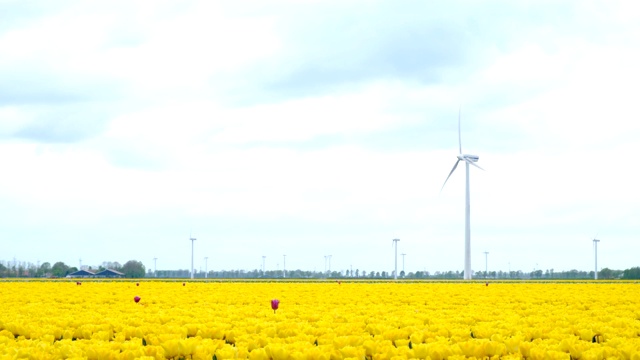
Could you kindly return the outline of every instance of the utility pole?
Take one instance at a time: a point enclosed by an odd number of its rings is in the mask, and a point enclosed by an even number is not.
[[[263,255],[262,257],[263,261],[262,267],[263,277],[265,276],[265,262],[266,256]]]
[[[154,257],[154,277],[157,277],[157,257]]]
[[[402,273],[405,274],[405,259],[406,253],[402,253],[401,256],[402,254]],[[403,276],[404,278],[404,275]]]
[[[395,246],[395,265],[394,276],[394,280],[397,280],[397,245],[400,240],[401,239],[393,239],[392,241],[394,242]]]
[[[205,259],[205,278],[208,278],[208,266],[207,268],[208,257],[203,258]]]
[[[286,255],[283,255],[283,278],[286,278]]]

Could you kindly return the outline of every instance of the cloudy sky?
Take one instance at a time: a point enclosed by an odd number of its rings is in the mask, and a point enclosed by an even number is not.
[[[598,249],[599,267],[622,269],[640,265],[640,210],[639,171],[635,165],[640,126],[638,102],[640,75],[640,4],[632,1],[446,1],[208,1],[196,2],[104,1],[0,1],[0,260],[98,265],[105,261],[139,260],[152,269],[156,256],[158,269],[189,269],[191,256],[190,231],[195,238],[195,268],[212,270],[261,268],[282,269],[285,253],[287,269],[325,270],[325,255],[331,255],[331,270],[393,270],[392,238],[399,238],[398,254],[405,253],[405,271],[443,271],[464,269],[464,166],[459,167],[440,191],[458,153],[458,112],[461,108],[462,152],[479,155],[484,171],[471,167],[471,235],[472,269],[484,271],[486,250],[489,270],[591,270],[594,266],[593,237],[601,239]]]

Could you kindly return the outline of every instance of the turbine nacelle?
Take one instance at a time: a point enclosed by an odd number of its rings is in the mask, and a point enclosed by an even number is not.
[[[462,161],[467,161],[476,162],[479,160],[479,156],[475,155],[465,154],[461,154],[457,155],[457,158]]]

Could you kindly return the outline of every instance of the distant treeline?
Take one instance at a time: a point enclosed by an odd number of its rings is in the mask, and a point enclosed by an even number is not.
[[[14,277],[33,278],[61,278],[78,271],[77,267],[68,266],[63,262],[57,262],[52,265],[48,262],[37,264],[23,262],[19,262],[15,261],[0,261],[0,278]],[[117,262],[103,262],[99,267],[83,266],[81,270],[87,270],[95,273],[107,269],[115,270],[124,273],[124,276],[130,278],[140,278],[145,277],[145,266],[139,261],[131,260],[122,265]]]
[[[256,279],[265,278],[270,279],[293,278],[298,279],[349,278],[372,279],[394,279],[393,271],[372,271],[360,270],[328,271],[324,272],[299,270],[274,270],[264,271],[255,269],[250,271],[245,270],[199,271],[195,271],[194,278]],[[48,262],[37,264],[20,262],[15,261],[0,261],[0,278],[17,277],[29,278],[56,277],[64,277],[79,270],[77,267],[72,267],[58,261],[52,265]],[[530,272],[516,271],[507,272],[503,271],[479,271],[472,274],[475,279],[594,279],[594,271],[584,271],[578,270],[560,271],[548,270],[535,270]],[[115,270],[123,273],[126,278],[191,278],[190,270],[162,270],[154,271],[146,268],[140,261],[130,260],[123,265],[117,262],[104,262],[96,268],[84,265],[81,269],[97,272],[107,269]],[[463,279],[463,271],[430,272],[426,271],[408,272],[400,271],[397,278],[416,279]],[[598,279],[640,279],[640,267],[633,267],[625,270],[613,270],[605,267],[598,272]]]
[[[219,278],[232,279],[261,278],[274,279],[289,278],[302,279],[309,278],[314,279],[333,278],[390,279],[394,278],[393,271],[374,271],[354,270],[318,272],[314,271],[292,270],[279,270],[263,271],[255,269],[250,271],[242,270],[230,270],[201,272],[196,270],[194,278]],[[537,270],[529,272],[515,271],[507,272],[501,271],[475,272],[473,277],[479,279],[594,279],[594,271],[581,271],[577,270],[563,271],[550,270]],[[397,278],[416,279],[463,279],[463,271],[452,271],[442,272],[438,271],[431,273],[427,271],[407,272],[400,271]],[[640,266],[624,270],[613,270],[605,268],[598,272],[598,279],[640,279]],[[147,277],[170,278],[190,278],[190,270],[158,270],[155,275],[150,269],[147,273]]]

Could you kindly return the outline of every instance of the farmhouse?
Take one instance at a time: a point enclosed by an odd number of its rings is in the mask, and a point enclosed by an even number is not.
[[[67,275],[66,277],[69,278],[86,278],[95,277],[96,274],[90,271],[86,270],[81,270],[74,272]]]
[[[110,269],[106,269],[104,270],[99,272],[95,274],[95,277],[104,278],[120,278],[124,277],[124,274],[118,271]]]

